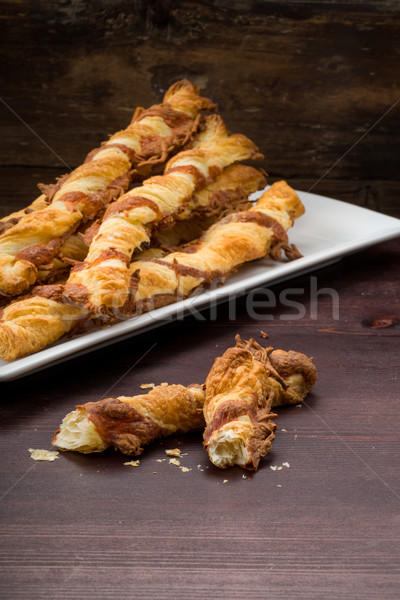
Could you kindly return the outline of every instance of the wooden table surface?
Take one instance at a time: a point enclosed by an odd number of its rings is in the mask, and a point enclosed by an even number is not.
[[[1,386],[1,507],[2,529],[0,596],[5,599],[202,599],[393,599],[398,598],[400,541],[399,424],[400,240],[392,240],[355,254],[316,272],[318,286],[336,289],[340,300],[339,320],[334,319],[330,296],[319,297],[317,318],[310,318],[310,275],[271,288],[277,294],[288,285],[301,289],[306,316],[295,320],[289,307],[278,306],[255,320],[247,315],[245,297],[237,302],[237,319],[230,320],[227,305],[219,305],[215,319],[206,311],[156,330]],[[48,182],[75,165],[108,134],[126,125],[135,106],[156,103],[171,82],[186,76],[217,101],[230,129],[250,135],[263,151],[270,181],[284,177],[291,185],[399,216],[398,126],[400,117],[398,54],[399,4],[396,0],[381,2],[230,2],[152,1],[42,2],[0,0],[4,83],[0,116],[3,143],[0,152],[1,217],[33,201],[37,182]],[[64,453],[53,463],[32,461],[27,448],[51,448],[50,440],[65,414],[81,402],[140,392],[140,383],[203,383],[215,357],[233,344],[235,333],[261,341],[260,330],[269,332],[268,344],[313,355],[320,378],[304,406],[279,409],[277,439],[255,475],[237,468],[222,472],[210,464],[201,444],[201,433],[166,439],[145,449],[138,469],[123,465],[127,458],[113,451],[91,456]],[[165,448],[181,448],[186,473],[165,461]],[[290,463],[279,472],[269,467]]]

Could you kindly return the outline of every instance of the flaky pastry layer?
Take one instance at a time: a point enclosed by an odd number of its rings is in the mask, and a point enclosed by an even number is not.
[[[86,403],[67,415],[53,438],[52,443],[62,450],[74,450],[84,453],[99,452],[110,446],[128,455],[136,455],[141,453],[144,446],[158,438],[174,434],[184,433],[203,427],[202,409],[204,398],[203,388],[195,384],[187,387],[179,385],[157,386],[147,394],[130,397],[107,398],[96,403],[92,402]]]

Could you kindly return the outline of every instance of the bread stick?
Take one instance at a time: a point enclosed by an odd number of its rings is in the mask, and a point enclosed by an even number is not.
[[[58,184],[51,187],[51,203],[46,207],[23,216],[16,225],[6,230],[0,237],[0,294],[7,296],[18,295],[26,290],[36,281],[38,266],[49,263],[58,252],[66,237],[75,230],[82,220],[91,219],[113,199],[127,189],[132,169],[138,169],[141,165],[163,161],[178,147],[184,143],[198,127],[197,115],[203,110],[213,109],[214,105],[208,100],[200,97],[197,88],[187,81],[176,83],[166,94],[162,105],[154,106],[146,111],[142,109],[136,111],[131,124],[125,130],[115,134],[99,148],[89,154],[84,164],[59,180]]]
[[[170,435],[183,433],[202,428],[203,422],[202,408],[204,399],[204,393],[202,387],[195,384],[187,387],[180,385],[158,386],[146,394],[130,397],[107,398],[98,402],[86,403],[67,415],[53,438],[52,443],[62,450],[74,450],[84,453],[99,452],[111,446],[128,455],[136,455],[141,453],[144,445],[148,444],[158,438]]]
[[[284,182],[277,182],[266,191],[251,209],[231,214],[214,224],[200,239],[195,245],[189,245],[185,251],[173,252],[160,259],[138,260],[131,264],[130,269],[132,275],[131,284],[134,292],[131,310],[136,314],[162,306],[186,297],[201,286],[209,285],[213,280],[224,281],[237,267],[246,262],[257,259],[269,254],[274,258],[279,258],[283,247],[289,258],[299,257],[298,250],[289,247],[286,231],[292,224],[294,219],[303,214],[304,208],[295,192]]]
[[[64,291],[65,296],[69,302],[80,304],[93,313],[110,315],[117,310],[125,311],[129,302],[131,293],[129,265],[134,251],[150,241],[150,232],[154,225],[169,217],[184,219],[201,206],[201,198],[193,193],[204,186],[221,172],[223,168],[236,161],[259,156],[253,143],[242,135],[229,136],[221,119],[217,116],[209,116],[205,131],[199,135],[193,149],[181,152],[168,162],[163,176],[154,177],[145,181],[142,187],[136,188],[124,195],[108,209],[98,232],[91,244],[85,263],[72,271]]]
[[[84,453],[101,452],[111,445],[127,454],[138,453],[143,445],[155,439],[154,435],[160,426],[163,431],[162,435],[171,435],[200,429],[205,427],[203,407],[206,396],[205,385],[192,384],[186,388],[180,385],[158,386],[148,393],[132,397],[121,397],[93,402],[79,406],[65,417],[51,442],[62,450],[72,450]],[[270,356],[276,352],[280,357],[279,366],[284,365],[281,373],[279,369],[268,374],[268,386],[276,385],[271,406],[279,406],[292,400],[291,391],[292,384],[296,387],[297,401],[301,401],[306,396],[306,390],[311,391],[310,383],[316,379],[316,370],[311,359],[301,353],[276,350]],[[254,340],[243,342],[237,337],[237,345],[251,344],[256,349]],[[294,383],[291,378],[292,374],[298,376]],[[297,393],[298,388],[302,389],[304,396]],[[126,437],[127,432],[134,437]]]

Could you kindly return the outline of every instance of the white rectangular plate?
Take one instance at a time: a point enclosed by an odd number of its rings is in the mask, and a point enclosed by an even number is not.
[[[36,354],[8,363],[0,360],[0,381],[12,380],[109,344],[139,334],[201,308],[205,308],[212,303],[226,301],[242,294],[250,289],[288,279],[336,260],[347,254],[400,235],[400,220],[337,200],[305,192],[298,193],[307,211],[295,224],[293,229],[289,231],[290,242],[296,244],[304,257],[289,263],[274,262],[267,258],[245,265],[222,286],[215,289],[204,291],[190,298],[155,310],[104,329],[91,332],[69,340],[59,342]],[[260,196],[262,192],[253,195],[253,200]]]

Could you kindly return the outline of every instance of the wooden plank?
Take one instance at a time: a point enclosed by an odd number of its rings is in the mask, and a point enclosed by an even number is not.
[[[92,4],[88,11],[79,4],[29,3],[5,3],[2,57],[8,66],[3,93],[4,101],[55,151],[55,156],[3,104],[1,118],[6,143],[0,156],[0,164],[62,166],[57,154],[70,166],[75,167],[85,154],[109,134],[126,125],[135,106],[156,103],[170,83],[182,77],[189,77],[218,102],[229,127],[252,137],[266,155],[264,167],[273,175],[281,177],[319,177],[354,145],[399,98],[398,43],[399,18],[395,3],[370,3],[365,6],[343,3],[294,3],[284,9],[275,3],[237,3],[231,11],[227,3],[211,2],[206,4],[183,1],[172,3],[138,3],[137,11],[130,10],[124,1]],[[400,110],[397,106],[334,168],[333,178],[398,180],[398,149],[392,131],[399,127]],[[20,43],[12,45],[16,35]]]

